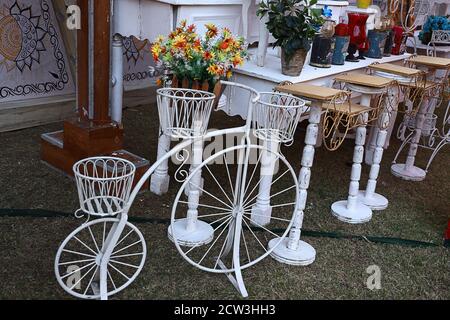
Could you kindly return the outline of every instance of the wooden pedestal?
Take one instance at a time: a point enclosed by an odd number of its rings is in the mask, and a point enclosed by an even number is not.
[[[114,123],[95,125],[89,121],[68,120],[64,122],[64,130],[56,132],[43,134],[41,137],[41,158],[44,162],[70,176],[74,176],[72,168],[75,163],[80,160],[88,157],[99,156],[109,156],[123,158],[130,161],[136,165],[136,174],[134,184],[142,177],[150,166],[149,161],[131,153],[123,149],[123,130],[122,126]],[[143,191],[149,188],[148,181],[143,187]]]

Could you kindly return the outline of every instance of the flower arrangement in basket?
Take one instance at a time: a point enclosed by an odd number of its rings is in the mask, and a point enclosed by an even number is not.
[[[431,40],[432,34],[434,30],[450,30],[450,17],[448,16],[435,16],[431,15],[433,16],[429,16],[420,33],[419,34],[419,39],[423,44],[428,45]]]
[[[247,56],[246,45],[243,37],[234,37],[228,28],[220,29],[213,24],[206,24],[206,33],[204,37],[200,37],[196,32],[196,25],[187,25],[186,21],[182,21],[175,31],[171,32],[168,37],[160,36],[156,39],[152,47],[152,52],[155,62],[159,64],[165,69],[169,71],[169,75],[164,76],[158,80],[158,85],[184,88],[188,88],[212,92],[215,93],[218,101],[223,90],[220,85],[220,80],[230,78],[232,74],[232,69],[243,64],[244,60]]]

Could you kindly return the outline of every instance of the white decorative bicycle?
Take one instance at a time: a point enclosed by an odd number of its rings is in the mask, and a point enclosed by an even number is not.
[[[279,246],[294,248],[298,245],[303,216],[299,210],[299,185],[295,171],[280,151],[280,145],[291,143],[301,115],[306,111],[305,103],[302,99],[282,93],[259,93],[245,85],[224,81],[224,85],[246,92],[248,96],[248,114],[245,126],[206,132],[215,97],[212,93],[195,90],[172,88],[159,89],[157,93],[161,128],[166,135],[185,139],[153,164],[134,187],[130,195],[133,170],[132,165],[121,159],[104,159],[100,167],[108,166],[108,161],[114,161],[113,177],[103,175],[106,170],[92,170],[100,159],[86,159],[74,166],[75,170],[82,211],[90,215],[104,217],[83,225],[76,230],[63,242],[56,257],[55,268],[58,281],[68,293],[81,298],[105,299],[127,287],[136,277],[142,269],[146,254],[145,241],[137,228],[127,222],[128,213],[138,193],[149,178],[162,163],[177,155],[185,160],[190,157],[191,166],[174,201],[168,235],[183,258],[195,267],[208,272],[225,274],[243,297],[248,296],[242,276],[242,270],[251,267],[271,254]],[[226,135],[240,136],[237,145],[217,152],[203,160],[203,142]],[[251,142],[259,139],[262,145]],[[77,273],[75,280],[67,281]],[[66,267],[80,264],[72,269]]]

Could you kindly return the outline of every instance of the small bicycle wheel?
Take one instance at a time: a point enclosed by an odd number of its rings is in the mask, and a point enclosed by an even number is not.
[[[183,184],[176,197],[173,205],[169,235],[184,259],[202,270],[215,273],[232,273],[238,264],[240,270],[250,267],[268,256],[287,235],[293,224],[293,218],[297,208],[299,189],[296,173],[282,154],[257,145],[239,145],[219,152],[208,158],[192,172]],[[178,239],[186,239],[188,235],[196,233],[195,223],[210,224],[212,230],[210,241],[186,246],[186,241]],[[195,187],[201,194],[197,204],[189,203],[184,189]],[[192,185],[195,175],[201,170],[204,186]],[[197,211],[194,224],[189,224],[188,219],[192,220],[192,216],[185,217],[188,210],[192,213],[194,207]],[[239,241],[239,264],[235,261],[236,253],[231,251],[236,250],[235,241]],[[271,248],[267,247],[268,242],[275,238],[281,240]],[[180,228],[179,225],[191,227]]]
[[[115,228],[119,222],[119,218],[103,218],[86,223],[75,230],[66,238],[58,250],[55,261],[55,273],[58,282],[66,292],[78,298],[89,299],[100,299],[99,285],[100,269],[104,249],[108,241],[108,236],[114,233]],[[146,244],[142,234],[135,226],[127,222],[108,262],[107,279],[107,287],[108,297],[123,290],[133,282],[143,268],[146,256]]]

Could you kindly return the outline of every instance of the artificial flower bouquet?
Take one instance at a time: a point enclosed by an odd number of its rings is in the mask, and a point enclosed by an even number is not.
[[[429,16],[420,33],[419,34],[419,38],[423,44],[427,45],[431,41],[432,33],[435,30],[450,30],[450,21],[449,16],[435,16],[431,15],[433,16]]]
[[[196,25],[188,25],[184,20],[168,37],[160,36],[156,39],[152,47],[152,52],[155,62],[170,72],[158,80],[159,84],[164,86],[169,85],[173,87],[180,87],[198,89],[212,92],[216,91],[215,87],[221,79],[229,79],[232,74],[232,69],[243,64],[244,60],[247,56],[245,41],[242,37],[234,37],[228,28],[220,29],[213,24],[206,24],[206,34],[201,38],[196,32]]]

